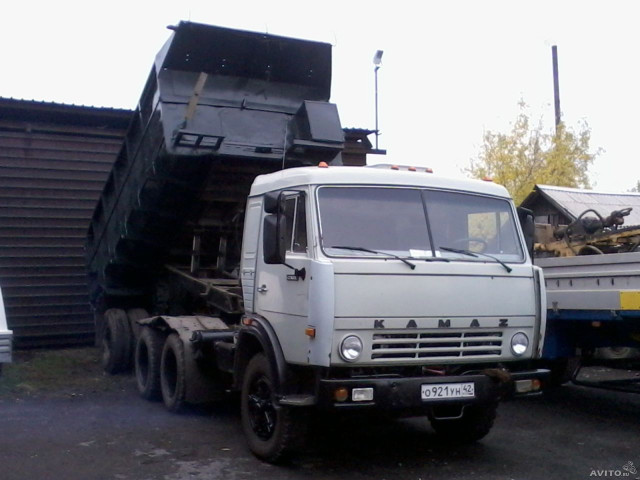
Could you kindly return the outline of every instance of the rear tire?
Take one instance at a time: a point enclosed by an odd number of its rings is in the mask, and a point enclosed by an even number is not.
[[[137,387],[140,394],[143,398],[153,401],[161,399],[161,392],[160,371],[162,350],[165,338],[162,333],[150,327],[146,326],[142,329],[136,345],[135,360],[135,370]]]
[[[640,355],[640,349],[632,347],[616,346],[618,347],[601,347],[596,349],[594,357],[597,359],[608,360],[614,360],[618,361],[629,360],[637,359]]]
[[[439,436],[448,442],[462,444],[475,442],[486,436],[490,431],[494,423],[496,417],[497,407],[497,403],[471,405],[464,408],[462,417],[457,419],[441,419],[431,418],[430,421],[433,428]]]
[[[165,405],[168,410],[176,413],[182,410],[186,403],[186,369],[184,345],[177,333],[171,333],[166,340],[162,352],[160,372],[161,388],[162,397]]]
[[[580,357],[573,357],[571,358],[560,358],[552,360],[544,364],[544,368],[548,368],[550,370],[550,374],[547,380],[543,384],[543,390],[548,391],[559,387],[571,381],[575,373],[580,367]]]
[[[149,318],[149,314],[145,309],[139,308],[134,308],[127,311],[127,315],[132,333],[133,341],[133,351],[135,351],[135,347],[136,345],[142,329],[141,325],[137,323],[140,319]]]
[[[244,375],[241,396],[241,420],[244,433],[252,453],[261,459],[271,463],[282,462],[289,455],[300,447],[306,432],[307,421],[305,412],[298,408],[277,405],[275,400],[276,386],[275,377],[272,372],[268,361],[264,354],[258,353],[250,360]]]
[[[102,343],[102,353],[101,362],[103,368],[106,373],[113,374],[129,370],[131,366],[132,344],[132,335],[127,316],[124,310],[112,308],[107,310],[104,315],[105,322]]]

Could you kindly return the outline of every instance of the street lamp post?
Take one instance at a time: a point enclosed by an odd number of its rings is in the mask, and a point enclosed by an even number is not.
[[[379,143],[379,137],[378,114],[378,71],[380,67],[383,51],[378,49],[375,54],[373,59],[374,69],[375,93],[375,135],[376,143],[375,147],[378,151]]]
[[[556,135],[558,132],[560,127],[561,119],[560,98],[559,85],[558,56],[557,51],[557,46],[553,44],[552,49],[552,61],[553,71],[554,93],[554,107],[555,119]]]

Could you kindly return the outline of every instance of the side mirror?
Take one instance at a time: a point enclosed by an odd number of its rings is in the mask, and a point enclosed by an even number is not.
[[[269,214],[277,214],[281,210],[282,196],[282,192],[278,191],[273,191],[265,194],[263,202],[264,207],[264,211]]]
[[[530,255],[533,260],[533,252],[535,237],[535,225],[533,212],[530,210],[522,207],[518,207],[517,211],[522,230],[525,238],[525,242]]]
[[[265,264],[281,264],[285,263],[286,257],[286,243],[285,239],[286,221],[284,216],[273,213],[265,216],[263,228],[263,256]]]

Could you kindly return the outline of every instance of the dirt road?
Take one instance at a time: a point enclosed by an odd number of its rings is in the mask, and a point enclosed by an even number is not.
[[[29,379],[22,388],[9,368],[0,383],[0,476],[2,480],[25,479],[136,479],[333,479],[338,480],[403,479],[576,479],[612,476],[631,479],[629,461],[640,471],[640,396],[571,386],[562,388],[551,395],[508,402],[501,405],[496,426],[487,438],[475,445],[457,447],[440,444],[425,419],[393,421],[372,418],[337,422],[319,422],[312,428],[313,437],[306,451],[287,466],[271,466],[258,461],[248,452],[241,433],[237,403],[232,400],[214,408],[194,409],[183,415],[169,414],[161,404],[146,402],[137,396],[131,376],[103,377],[97,364],[97,355],[87,350],[89,361],[77,369],[73,380],[66,381],[66,366],[53,373],[43,386]]]

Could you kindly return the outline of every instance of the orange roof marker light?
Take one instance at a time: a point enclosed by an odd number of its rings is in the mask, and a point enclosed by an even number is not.
[[[408,167],[408,171],[416,172],[417,171],[416,167],[410,166]]]
[[[426,173],[433,173],[433,169],[428,167],[425,170]]]
[[[485,177],[482,178],[483,181],[488,182],[493,182],[493,178],[485,176]]]
[[[319,169],[320,168],[327,168],[329,167],[327,163],[323,161],[318,164]]]
[[[393,170],[399,170],[399,166],[395,165],[392,165],[390,168]]]

